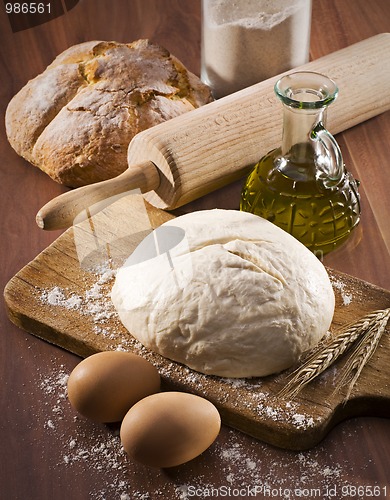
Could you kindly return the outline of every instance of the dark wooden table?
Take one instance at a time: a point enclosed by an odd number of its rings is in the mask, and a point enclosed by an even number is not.
[[[2,303],[0,314],[0,367],[1,379],[0,402],[0,499],[8,499],[169,499],[213,496],[243,498],[253,497],[257,489],[257,498],[382,498],[390,497],[390,420],[362,417],[339,424],[319,446],[306,452],[298,453],[276,449],[225,427],[214,445],[204,455],[185,465],[166,471],[148,469],[130,462],[121,451],[116,427],[98,426],[76,417],[65,397],[65,377],[80,360],[76,356],[39,340],[15,327],[8,319]],[[7,142],[4,129],[5,108],[11,97],[31,78],[42,71],[58,53],[73,44],[92,39],[130,41],[140,38],[153,39],[174,53],[192,71],[199,75],[200,37],[200,3],[195,0],[81,0],[70,12],[47,23],[18,32],[12,32],[3,3],[0,8],[0,79],[1,121],[0,126],[1,286],[58,236],[59,232],[49,233],[39,230],[35,224],[35,214],[42,205],[65,189],[17,156]],[[361,180],[363,218],[357,235],[345,248],[325,258],[327,265],[390,290],[390,161],[389,157],[390,111],[338,135],[348,169]],[[378,33],[390,31],[390,0],[314,0],[313,11],[311,57],[316,58]],[[234,185],[195,203],[189,209],[211,206],[237,205],[240,186]]]

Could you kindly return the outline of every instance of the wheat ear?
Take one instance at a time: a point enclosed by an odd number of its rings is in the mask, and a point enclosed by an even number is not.
[[[372,345],[369,356],[357,372],[356,380],[352,381],[355,383],[367,361],[374,351],[384,330],[390,315],[390,309],[386,309],[373,312],[354,323],[349,324],[338,330],[332,338],[310,352],[307,356],[305,362],[290,376],[292,377],[282,390],[279,392],[278,397],[288,399],[293,399],[300,391],[305,386],[321,374],[329,367],[355,343],[359,339],[363,339],[365,332],[383,330],[378,339],[376,345]],[[350,371],[344,374],[347,378]]]
[[[378,314],[377,321],[368,329],[364,333],[361,339],[352,347],[350,356],[347,362],[344,366],[337,386],[336,391],[346,384],[351,377],[353,372],[356,371],[349,383],[345,400],[349,399],[351,393],[364,367],[372,356],[378,346],[390,317],[390,309],[382,310],[383,314]]]

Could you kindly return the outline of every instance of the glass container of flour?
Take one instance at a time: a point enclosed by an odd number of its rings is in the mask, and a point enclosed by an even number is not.
[[[309,58],[311,15],[311,0],[202,0],[202,30],[201,79],[210,86],[216,99],[308,62]]]

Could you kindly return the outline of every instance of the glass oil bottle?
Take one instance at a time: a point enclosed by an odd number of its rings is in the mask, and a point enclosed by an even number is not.
[[[339,247],[345,242],[359,222],[361,210],[358,189],[358,183],[345,168],[340,149],[335,139],[325,128],[326,107],[336,99],[338,92],[336,84],[324,75],[310,72],[296,72],[283,77],[275,84],[275,92],[283,105],[283,130],[282,145],[264,156],[255,166],[247,178],[241,196],[240,209],[266,218],[291,234],[320,257]]]

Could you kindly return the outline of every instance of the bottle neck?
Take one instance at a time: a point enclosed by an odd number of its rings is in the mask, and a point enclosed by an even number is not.
[[[339,182],[344,173],[344,165],[341,151],[335,139],[325,128],[326,112],[326,107],[314,109],[293,108],[283,104],[284,110],[283,137],[280,157],[277,161],[277,168],[285,175],[298,180],[315,180],[328,187]]]
[[[275,92],[283,104],[283,113],[284,117],[281,153],[275,160],[275,167],[285,175],[296,180],[314,180],[326,187],[334,186],[342,177],[344,173],[344,167],[341,151],[335,139],[325,128],[326,112],[327,106],[333,102],[339,93],[336,84],[324,75],[311,72],[298,72],[283,76],[275,85]]]
[[[312,161],[314,154],[314,145],[311,138],[313,129],[321,122],[325,126],[326,112],[326,108],[314,109],[305,109],[293,108],[283,103],[283,122],[282,151],[282,156],[288,156],[291,161],[302,164]]]

